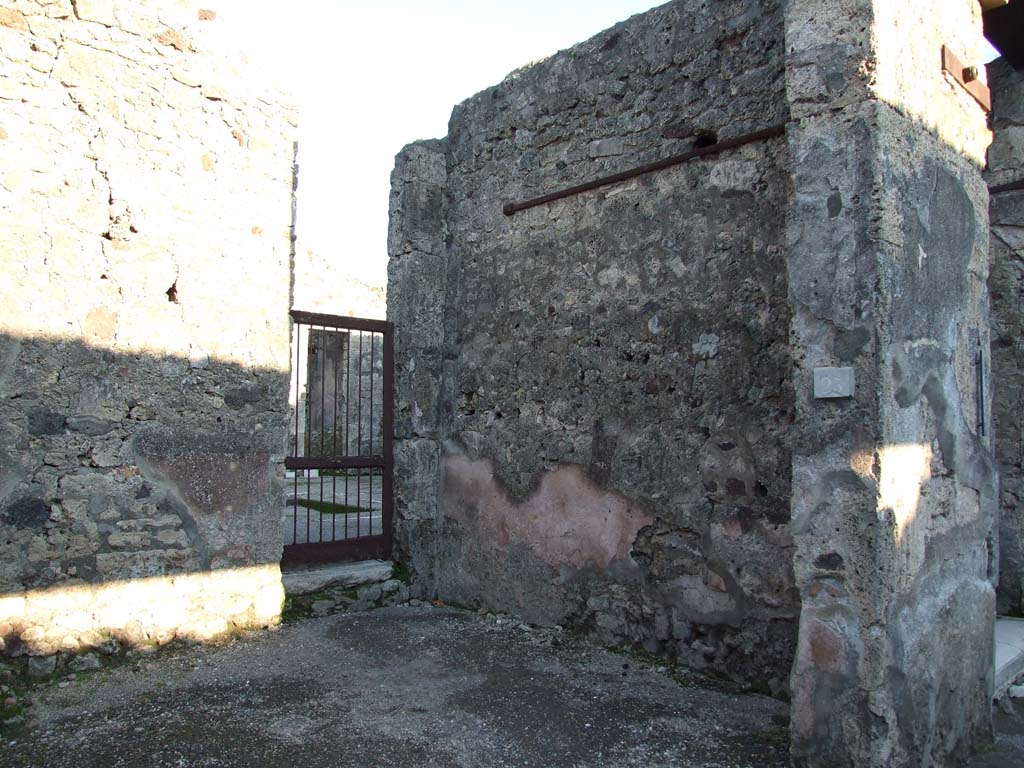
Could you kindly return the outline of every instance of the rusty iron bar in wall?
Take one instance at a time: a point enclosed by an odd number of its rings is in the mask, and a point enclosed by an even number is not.
[[[1016,191],[1024,191],[1024,177],[1023,179],[992,187],[989,192],[991,196],[1007,192]]]
[[[645,164],[632,169],[596,179],[558,191],[520,202],[506,202],[503,207],[503,213],[507,216],[511,216],[517,212],[547,203],[657,171],[695,159],[711,155],[752,143],[784,135],[786,126],[783,124],[722,141]]]

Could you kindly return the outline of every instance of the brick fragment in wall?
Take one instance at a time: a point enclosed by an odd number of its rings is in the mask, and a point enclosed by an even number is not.
[[[191,44],[181,32],[170,28],[166,28],[156,36],[157,41],[164,45],[170,46],[182,52],[188,52],[194,50]]]
[[[28,25],[25,16],[19,11],[13,9],[0,7],[0,26],[7,27],[12,29],[24,31],[28,29]]]

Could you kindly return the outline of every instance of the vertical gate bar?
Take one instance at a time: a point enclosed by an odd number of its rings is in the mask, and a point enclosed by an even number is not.
[[[321,409],[320,413],[321,419],[320,442],[320,455],[323,456],[325,447],[324,442],[325,420],[325,379],[326,357],[326,345],[327,331],[326,327],[322,326],[320,334],[320,348],[321,388]]]
[[[359,332],[357,380],[357,448],[355,456],[362,456],[362,422],[361,418],[362,412],[362,352],[363,333]]]
[[[393,344],[394,326],[389,322],[383,335],[383,351],[382,434],[384,461],[382,492],[382,533],[385,538],[385,557],[390,557],[393,531],[391,522],[393,483],[393,430],[394,386],[393,373],[394,353]]]
[[[346,363],[345,380],[346,397],[345,399],[344,446],[344,455],[349,456],[350,424],[350,408],[349,408],[351,392],[351,330],[346,332],[346,348],[345,359]],[[345,505],[349,506],[349,470],[345,469]],[[348,528],[349,524],[348,515],[345,516],[345,539],[349,538]]]
[[[351,383],[351,330],[346,333],[346,359],[345,386],[346,390],[345,413],[345,446],[343,455],[350,456],[350,417]]]
[[[370,483],[368,497],[369,517],[369,521],[368,525],[369,529],[368,534],[372,536],[374,532],[373,521],[374,517],[373,510],[373,490],[374,484],[373,480],[374,476],[374,470],[370,469]]]
[[[332,397],[333,401],[332,410],[332,455],[337,457],[337,437],[338,415],[338,375],[339,359],[342,353],[340,332],[336,331],[333,335],[338,347],[334,361],[333,369],[333,386]]]
[[[337,456],[338,388],[338,375],[339,359],[341,355],[340,331],[334,330],[332,334],[333,343],[339,348],[335,352],[333,366],[332,411],[332,456]],[[332,491],[332,509],[336,509],[336,494],[337,490],[336,473],[332,473],[331,479]],[[336,514],[331,514],[331,541],[336,541]]]
[[[327,352],[327,326],[321,326],[320,339],[321,397],[321,405],[320,456],[323,457],[325,450],[325,418],[326,414],[325,403],[325,387]],[[319,530],[319,541],[323,542],[323,517],[324,483],[323,468],[318,473],[320,481],[320,489],[319,500],[322,508],[318,511]]]
[[[370,359],[370,392],[369,415],[369,440],[368,455],[373,456],[373,439],[374,423],[373,419],[374,409],[374,390],[376,333],[371,333],[370,338],[371,352]]]
[[[306,455],[310,456],[312,449],[311,441],[312,425],[312,407],[310,387],[310,346],[313,342],[314,327],[310,325],[307,330],[306,357],[306,384],[307,388],[305,432],[306,444]],[[306,506],[306,523],[305,544],[312,541],[310,532],[311,512],[310,506]],[[306,492],[305,497],[308,501],[312,494],[311,475],[309,470],[305,470],[305,476]]]
[[[310,440],[311,428],[311,418],[312,414],[311,407],[309,386],[310,382],[310,373],[309,368],[310,364],[309,355],[309,346],[313,337],[313,328],[311,325],[307,331],[306,354],[306,386],[307,390],[306,394],[305,419],[305,455],[309,457],[311,449]],[[306,476],[308,481],[308,473]]]
[[[355,455],[362,456],[362,423],[361,419],[362,411],[362,357],[363,333],[359,330],[357,360],[357,383],[356,387],[357,399],[356,417],[357,425],[357,441]],[[361,513],[362,469],[357,472],[357,495],[356,538],[361,537]]]
[[[300,393],[301,343],[301,323],[295,322],[296,336],[296,357],[295,380],[296,384],[295,393],[296,398],[295,403],[295,446],[294,450],[297,457],[301,455],[299,448],[299,415]]]
[[[294,453],[298,456],[299,450],[299,393],[300,370],[301,338],[301,323],[294,323],[296,335],[296,346],[295,387],[295,434]],[[297,502],[298,496],[298,469],[293,469],[294,494],[292,499],[293,535],[292,544],[297,543],[298,508]]]

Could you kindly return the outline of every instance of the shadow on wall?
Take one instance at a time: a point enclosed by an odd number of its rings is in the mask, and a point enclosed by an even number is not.
[[[197,359],[147,353],[114,352],[79,341],[0,335],[0,649],[9,654],[74,651],[113,639],[135,645],[161,644],[176,638],[206,639],[237,629],[277,622],[283,597],[280,581],[282,491],[274,466],[284,452],[288,372],[202,357]]]

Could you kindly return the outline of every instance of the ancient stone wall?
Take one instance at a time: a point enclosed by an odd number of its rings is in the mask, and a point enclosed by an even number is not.
[[[184,2],[118,3],[101,0],[14,1],[0,7],[0,260],[4,277],[0,284],[0,635],[8,653],[46,653],[119,640],[142,645],[181,637],[202,638],[275,621],[280,610],[281,492],[270,468],[285,446],[295,116],[280,96],[261,88],[226,50],[217,8]]]
[[[987,262],[988,258],[987,194],[980,172],[988,140],[985,111],[940,68],[941,46],[948,45],[964,62],[981,63],[980,5],[972,0],[943,3],[814,0],[788,4],[786,24],[787,84],[793,119],[788,128],[793,190],[787,217],[789,284],[793,310],[793,352],[799,440],[794,445],[792,526],[797,548],[795,569],[803,600],[798,651],[793,670],[793,753],[797,765],[834,766],[961,765],[972,743],[989,730],[992,668],[995,476],[990,435],[981,426],[990,404],[979,386],[979,353],[988,350]],[[814,400],[813,368],[853,366],[857,385],[852,399]]]
[[[451,600],[512,610],[532,621],[568,623],[740,677],[778,677],[794,656],[792,619],[801,616],[791,675],[793,761],[804,766],[956,765],[990,723],[994,602],[996,478],[989,419],[988,316],[988,201],[981,168],[989,138],[984,110],[940,68],[942,44],[970,64],[981,60],[980,8],[974,1],[891,3],[873,0],[709,4],[679,0],[514,75],[456,108],[445,140],[410,145],[399,155],[393,178],[389,317],[395,321],[398,367],[397,536],[421,588]],[[786,122],[786,141],[770,140],[504,217],[501,206],[692,146],[706,135],[722,138]],[[819,400],[813,393],[816,368],[852,367],[853,396]]]
[[[999,613],[1024,617],[1024,411],[1021,406],[1024,402],[1024,190],[993,195],[990,204],[992,230],[989,284],[992,306],[993,425],[1000,473],[999,584],[997,593]],[[993,117],[994,139],[988,155],[988,179],[991,187],[1024,179],[1024,73],[1012,69],[1003,59],[989,64],[989,84],[993,92]]]
[[[783,690],[792,658],[799,599],[793,583],[789,532],[791,393],[784,252],[785,141],[772,139],[505,217],[502,203],[541,194],[699,146],[785,123],[781,4],[684,0],[649,12],[513,75],[455,108],[446,140],[411,145],[399,156],[393,179],[389,316],[396,324],[398,537],[424,588],[446,600],[517,612],[529,621],[586,628],[605,641],[629,643]]]

